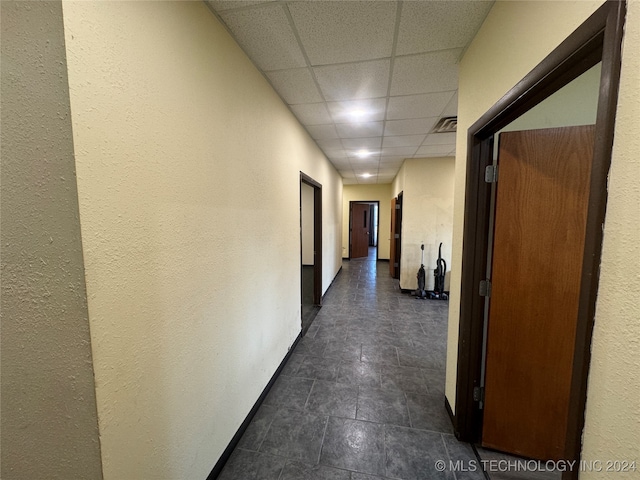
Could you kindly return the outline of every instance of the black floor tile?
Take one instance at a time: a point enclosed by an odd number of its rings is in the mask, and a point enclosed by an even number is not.
[[[231,456],[219,478],[219,480],[278,480],[285,463],[285,458],[240,449],[236,449]]]
[[[384,426],[376,423],[330,417],[327,427],[320,460],[322,464],[355,471],[380,475],[384,475]]]
[[[302,378],[287,376],[280,376],[276,381],[264,401],[264,405],[273,405],[303,409],[314,381],[313,379]]]
[[[413,429],[391,426],[386,426],[385,438],[386,456],[386,473],[388,477],[407,480],[442,479],[454,480],[454,473],[448,468],[448,455],[441,434]],[[436,462],[443,461],[444,471],[439,471]]]
[[[355,418],[358,398],[358,387],[354,385],[323,381],[319,380],[315,382],[308,399],[306,409],[311,412],[324,415],[330,415],[348,418]]]
[[[408,407],[411,418],[411,426],[418,429],[429,430],[446,433],[453,433],[452,428],[451,421],[445,407],[444,395],[422,395],[411,393],[407,393],[407,399]]]
[[[287,409],[279,409],[272,422],[260,448],[260,452],[289,458],[313,465],[317,464],[327,421],[327,416],[314,414],[303,411]]]
[[[238,447],[243,449],[257,451],[261,445],[272,422],[278,410],[278,406],[262,405],[252,420],[239,442]]]
[[[346,383],[354,385],[375,387],[379,387],[381,383],[381,374],[382,366],[374,364],[361,362],[362,361],[354,361],[350,362],[344,362],[339,366],[338,373],[338,381],[342,383]]]
[[[291,461],[287,461],[282,473],[280,480],[349,480],[351,479],[349,471],[343,470],[321,465],[310,466],[299,462]]]
[[[357,419],[370,421],[385,424],[390,424],[404,426],[410,426],[410,422],[406,399],[404,393],[397,391],[386,391],[379,389],[375,389],[364,387],[360,387],[360,392],[358,398],[358,402]]]

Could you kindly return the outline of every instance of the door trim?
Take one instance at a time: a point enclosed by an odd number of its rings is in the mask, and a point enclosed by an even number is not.
[[[321,306],[322,300],[322,185],[306,174],[300,171],[300,182],[311,186],[314,190],[314,284],[313,301],[315,306]],[[302,246],[301,244],[300,256],[302,264]]]
[[[597,110],[596,128],[581,284],[570,399],[570,414],[567,432],[567,460],[576,460],[580,458],[592,334],[597,294],[602,241],[602,225],[604,221],[607,197],[607,175],[610,168],[621,61],[621,48],[626,7],[626,0],[610,0],[605,3],[475,123],[468,129],[462,268],[456,397],[456,413],[454,419],[454,427],[457,438],[474,443],[481,439],[482,423],[482,412],[473,398],[474,387],[480,387],[484,301],[478,294],[478,286],[486,271],[490,198],[490,185],[485,183],[482,174],[486,166],[492,163],[493,135],[505,126],[602,60],[601,82]],[[563,473],[563,479],[578,479],[578,471]]]
[[[376,262],[379,256],[380,230],[380,226],[379,222],[380,218],[380,201],[376,200],[354,200],[349,202],[349,221],[348,225],[349,229],[349,234],[348,239],[349,245],[348,258],[350,261],[352,257],[351,250],[352,219],[352,204],[375,204],[378,206],[377,213],[377,230],[378,246],[376,246]]]

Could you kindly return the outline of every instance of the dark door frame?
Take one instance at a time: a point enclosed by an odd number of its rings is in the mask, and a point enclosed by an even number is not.
[[[355,200],[349,202],[349,240],[349,250],[348,255],[349,261],[351,258],[351,245],[352,223],[352,204],[377,204],[378,208],[377,219],[377,231],[378,245],[379,243],[379,234],[380,226],[379,222],[380,216],[380,202],[377,200]],[[378,252],[379,252],[378,246],[376,246],[376,262],[379,256]]]
[[[395,215],[394,235],[398,237],[395,240],[395,257],[393,261],[394,265],[394,273],[393,278],[400,280],[401,264],[401,254],[402,248],[401,244],[402,236],[402,223],[403,201],[403,191],[397,194],[395,206],[396,210]]]
[[[306,174],[300,171],[300,203],[302,199],[302,183],[311,186],[314,190],[314,279],[313,302],[315,306],[321,306],[322,298],[322,185]],[[300,242],[300,263],[302,266],[302,236]],[[302,301],[302,284],[301,286],[301,303]],[[301,223],[300,228],[303,228]]]
[[[610,0],[605,3],[475,123],[469,128],[467,139],[467,158],[459,334],[456,391],[456,412],[453,419],[456,436],[462,440],[476,442],[482,438],[482,414],[478,401],[474,400],[474,389],[480,386],[483,335],[484,299],[478,293],[478,287],[486,272],[491,188],[484,180],[484,168],[492,163],[494,134],[546,98],[602,60],[602,66],[587,220],[570,399],[570,413],[567,431],[566,460],[579,460],[580,456],[592,335],[598,285],[602,240],[607,197],[607,177],[610,168],[621,61],[621,47],[626,6],[625,0]],[[578,479],[578,471],[563,473],[563,479]]]

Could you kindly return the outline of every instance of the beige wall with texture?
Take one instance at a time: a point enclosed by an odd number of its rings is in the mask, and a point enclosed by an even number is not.
[[[0,477],[6,480],[43,478],[59,480],[101,478],[101,459],[80,229],[61,4],[57,2],[1,1],[2,61],[0,96],[1,125],[1,193],[0,197],[1,293],[1,444]]]
[[[107,480],[206,478],[300,332],[300,170],[323,185],[323,291],[327,288],[340,267],[341,177],[203,2],[70,2],[63,2],[80,209],[104,476]]]
[[[637,373],[640,369],[639,335],[640,304],[634,300],[640,292],[640,278],[637,274],[640,239],[638,224],[640,197],[637,181],[640,153],[637,133],[639,113],[638,85],[640,73],[637,53],[640,49],[640,2],[633,0],[629,3],[623,50],[622,75],[608,197],[597,308],[593,338],[584,438],[583,456],[584,460],[637,460],[637,446],[640,442],[640,385]],[[457,363],[460,280],[466,158],[466,133],[469,127],[601,5],[600,1],[566,2],[560,1],[538,2],[505,1],[496,3],[465,55],[460,66],[460,79],[456,168],[456,191],[454,221],[454,242],[448,341],[446,397],[455,409],[455,388]],[[608,472],[582,472],[580,478],[607,478]],[[634,478],[638,473],[616,473],[616,478]]]
[[[417,272],[421,264],[422,252],[420,246],[425,244],[424,263],[426,271],[426,290],[432,290],[434,286],[433,270],[435,269],[438,256],[439,244],[442,243],[442,257],[447,265],[447,273],[445,279],[445,289],[448,289],[451,265],[451,255],[453,220],[454,178],[455,168],[453,157],[406,159],[392,185],[392,193],[394,197],[403,192],[400,285],[403,289],[415,290],[417,286]]]

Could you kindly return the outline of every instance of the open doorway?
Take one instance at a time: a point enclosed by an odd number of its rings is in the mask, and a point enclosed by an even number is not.
[[[378,259],[379,218],[379,201],[349,201],[349,260],[364,259]]]
[[[496,290],[497,272],[491,270],[498,260],[488,255],[499,229],[492,222],[493,203],[491,194],[496,176],[493,167],[493,153],[496,136],[502,129],[602,61],[596,118],[591,140],[587,139],[586,153],[575,157],[587,161],[588,174],[554,174],[549,176],[551,180],[582,175],[586,177],[585,198],[577,202],[584,207],[585,224],[578,229],[584,235],[577,260],[577,274],[572,331],[558,336],[565,340],[568,373],[562,383],[567,393],[558,456],[566,460],[579,460],[580,456],[590,350],[598,282],[602,234],[607,193],[607,175],[610,163],[620,68],[620,49],[625,2],[607,2],[469,129],[467,140],[468,158],[463,242],[462,279],[456,402],[454,423],[457,436],[463,440],[491,445],[497,442],[484,435],[496,426],[488,424],[485,409],[489,393],[483,390],[485,378],[483,358],[483,345],[500,346],[485,327],[487,299],[491,299],[490,324],[500,299]],[[522,139],[505,137],[500,142],[506,155],[521,151]],[[540,144],[543,148],[549,145],[548,139],[536,140],[530,137],[542,133],[518,132],[519,138],[524,134],[527,145]],[[519,302],[523,296],[513,292],[505,297],[505,302]],[[577,478],[578,470],[562,472],[562,479]],[[559,146],[563,148],[578,142],[560,139]],[[547,378],[545,390],[558,390]],[[498,182],[504,181],[503,174],[504,169],[498,167]],[[509,338],[504,344],[517,346],[522,344]],[[496,365],[511,365],[511,361],[502,359]],[[517,260],[507,262],[511,269],[519,264]],[[583,128],[579,136],[586,136],[590,128]],[[541,273],[536,267],[528,267],[535,275]],[[550,133],[557,136],[568,134],[564,131]],[[505,377],[499,372],[494,372],[494,378]],[[542,456],[553,457],[553,453],[543,452]],[[517,205],[504,200],[504,206]],[[559,168],[558,162],[549,164],[554,168]],[[529,238],[541,237],[537,231]],[[511,278],[510,284],[518,283],[518,279]],[[541,199],[552,197],[538,193]],[[518,245],[515,237],[509,245]],[[562,232],[568,230],[562,221]],[[550,182],[546,181],[542,187],[547,188]],[[558,282],[557,275],[550,280]],[[528,200],[523,203],[530,209]]]
[[[301,327],[304,334],[313,321],[321,305],[322,287],[322,186],[310,177],[301,172],[300,177],[300,231],[301,253]]]

